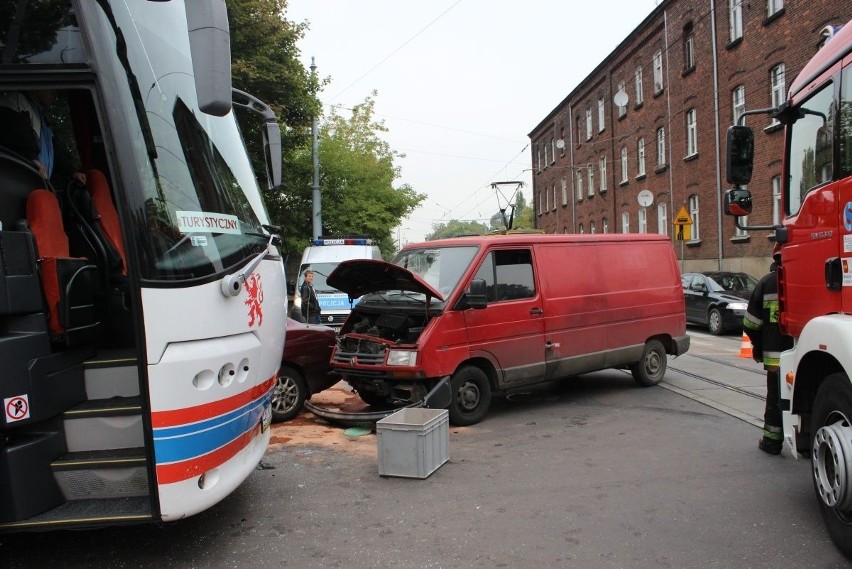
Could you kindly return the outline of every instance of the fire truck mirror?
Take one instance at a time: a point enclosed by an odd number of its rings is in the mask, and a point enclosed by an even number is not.
[[[727,182],[736,185],[745,185],[749,183],[752,175],[752,171],[754,152],[754,135],[751,128],[744,126],[730,126],[727,132]]]
[[[724,195],[724,210],[727,215],[742,216],[749,215],[752,211],[752,205],[753,205],[751,192],[746,189],[736,188],[727,190]]]

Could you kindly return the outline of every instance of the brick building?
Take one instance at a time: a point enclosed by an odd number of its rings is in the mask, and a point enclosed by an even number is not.
[[[674,241],[685,270],[743,270],[758,277],[766,272],[773,247],[772,232],[737,230],[733,218],[722,214],[722,193],[728,186],[725,177],[726,130],[743,111],[777,106],[784,100],[787,87],[820,46],[822,29],[829,25],[842,25],[852,19],[852,1],[837,0],[664,0],[618,47],[530,132],[533,173],[533,202],[537,227],[550,233],[641,232],[669,234],[675,240],[673,221],[684,207],[693,222],[685,239]],[[778,221],[783,130],[767,115],[746,116],[745,122],[755,130],[755,165],[750,188],[754,196],[754,209],[747,224],[768,225]]]

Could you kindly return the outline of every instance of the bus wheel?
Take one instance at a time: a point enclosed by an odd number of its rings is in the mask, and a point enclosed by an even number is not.
[[[667,358],[664,346],[659,340],[653,339],[648,341],[645,345],[640,361],[631,365],[630,369],[634,379],[640,386],[650,386],[657,385],[662,379],[665,374],[667,365]]]
[[[491,389],[489,381],[485,373],[480,369],[474,366],[466,366],[459,369],[451,378],[452,400],[448,408],[450,422],[457,426],[471,425],[480,422],[488,412],[491,399]]]
[[[291,419],[296,416],[301,409],[307,397],[307,389],[305,380],[297,370],[288,366],[282,366],[279,371],[278,378],[274,390],[272,402],[272,422],[281,422]]]
[[[816,494],[827,531],[837,547],[848,557],[852,559],[852,422],[852,387],[848,378],[843,372],[829,375],[822,383],[817,393],[811,418],[811,455],[812,475]]]

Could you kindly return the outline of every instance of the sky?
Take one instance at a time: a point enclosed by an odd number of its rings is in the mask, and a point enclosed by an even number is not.
[[[454,219],[485,222],[509,201],[517,185],[491,187],[494,182],[520,181],[527,203],[531,203],[532,182],[529,134],[561,101],[655,9],[656,0],[419,0],[288,0],[287,20],[308,23],[309,28],[298,45],[304,65],[309,68],[314,57],[318,76],[332,79],[319,97],[327,111],[337,105],[341,113],[364,101],[375,89],[375,119],[383,121],[388,130],[382,136],[396,153],[401,175],[395,184],[407,183],[427,199],[392,232],[402,244],[421,241],[436,225]]]

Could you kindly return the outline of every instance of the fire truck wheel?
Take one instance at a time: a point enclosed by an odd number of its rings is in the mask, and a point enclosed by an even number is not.
[[[816,495],[827,531],[835,544],[848,558],[852,559],[852,421],[852,387],[846,373],[838,373],[828,376],[822,383],[817,393],[811,418],[811,456],[812,474]]]
[[[307,396],[307,389],[305,380],[297,370],[288,366],[281,366],[274,390],[272,402],[272,422],[281,422],[291,419],[296,416],[301,409]]]
[[[644,350],[640,361],[631,365],[630,369],[634,379],[640,386],[650,386],[657,385],[662,379],[665,374],[667,365],[667,358],[665,348],[659,340],[653,339],[646,342]]]
[[[466,366],[459,369],[451,378],[452,400],[449,406],[449,421],[456,426],[466,426],[480,422],[488,412],[491,399],[491,386],[485,373],[480,369],[474,366]]]

